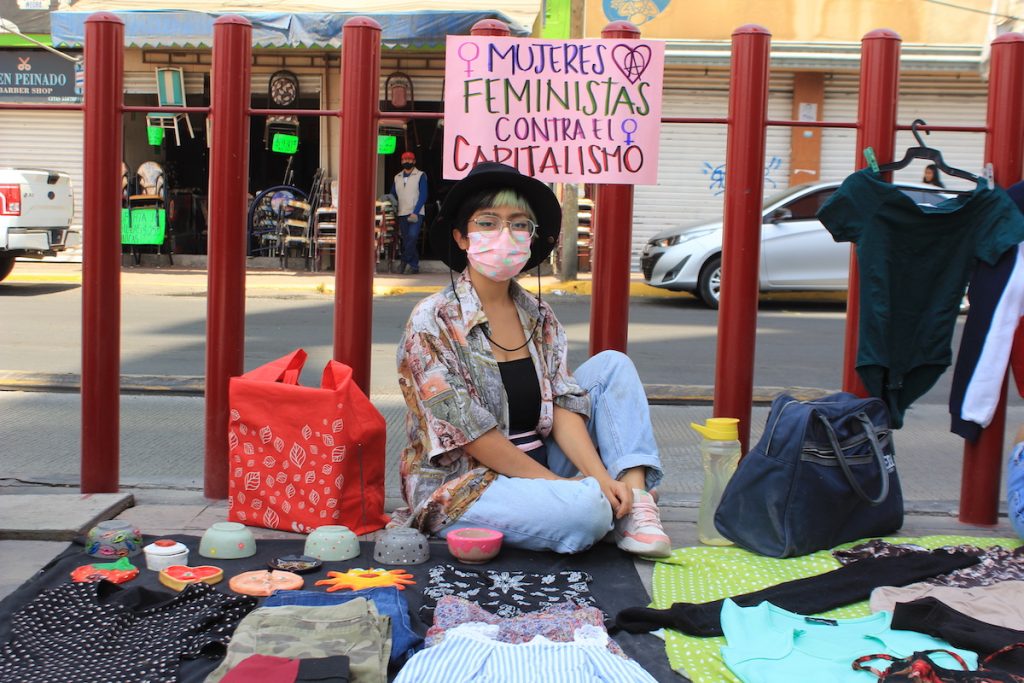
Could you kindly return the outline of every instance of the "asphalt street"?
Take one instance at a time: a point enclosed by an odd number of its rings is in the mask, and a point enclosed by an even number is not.
[[[755,386],[839,388],[845,314],[840,304],[810,301],[762,302],[758,318]],[[0,288],[0,369],[39,372],[79,373],[81,363],[81,288],[71,284],[17,283]],[[706,309],[696,299],[632,299],[628,350],[645,384],[714,385],[718,312]],[[206,299],[202,293],[176,289],[167,291],[128,291],[123,298],[121,353],[123,374],[202,376],[204,371]],[[246,303],[245,367],[249,369],[300,347],[310,354],[302,381],[314,384],[332,352],[333,296],[279,293],[248,296]],[[403,326],[412,308],[423,294],[375,298],[374,307],[371,392],[375,397],[397,393],[394,354]],[[590,297],[548,296],[570,340],[570,365],[576,366],[588,357]],[[936,404],[945,403],[952,373],[948,371],[921,402]]]

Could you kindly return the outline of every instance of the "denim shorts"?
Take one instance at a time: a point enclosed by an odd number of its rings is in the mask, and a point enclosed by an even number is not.
[[[1024,441],[1015,445],[1009,459],[1007,477],[1008,517],[1018,537],[1024,538]]]
[[[392,665],[399,664],[421,647],[423,639],[414,632],[411,626],[407,602],[404,596],[395,587],[380,587],[348,592],[343,593],[330,593],[301,590],[276,591],[263,602],[262,607],[302,606],[326,606],[342,604],[356,598],[364,598],[374,602],[380,614],[390,617],[392,626],[392,647],[390,661]]]

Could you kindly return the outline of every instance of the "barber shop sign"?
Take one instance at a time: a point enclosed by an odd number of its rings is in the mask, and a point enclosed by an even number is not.
[[[58,103],[65,102],[75,103],[82,100],[81,80],[76,83],[76,71],[77,63],[63,57],[48,52],[23,50],[25,51],[0,51],[0,101],[16,102],[37,101]]]

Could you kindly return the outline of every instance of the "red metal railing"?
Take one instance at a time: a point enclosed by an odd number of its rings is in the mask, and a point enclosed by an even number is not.
[[[766,118],[770,34],[762,27],[746,26],[734,32],[729,116],[725,117],[663,117],[663,123],[728,125],[728,182],[725,189],[723,271],[714,414],[741,417],[743,447],[748,447],[755,350],[758,258],[766,126],[858,129],[856,167],[864,166],[860,151],[871,145],[880,161],[892,158],[896,131],[910,128],[896,123],[900,37],[889,30],[871,31],[863,39],[858,122],[774,120]],[[122,104],[124,24],[113,14],[97,13],[87,20],[85,104],[2,104],[0,109],[85,111],[82,414],[82,490],[87,493],[118,490],[120,287],[119,212],[121,148],[120,115],[124,112],[154,112],[162,109]],[[213,78],[219,84],[210,107],[167,108],[168,112],[208,113],[212,119],[205,487],[208,497],[225,497],[227,492],[227,378],[242,371],[244,336],[244,233],[249,116],[278,114],[278,110],[249,108],[248,77],[251,61],[251,25],[243,18],[226,16],[215,23]],[[443,119],[442,112],[378,112],[377,95],[380,54],[379,26],[367,18],[353,18],[345,24],[341,72],[342,110],[289,110],[294,116],[339,116],[342,184],[339,199],[340,246],[336,253],[334,357],[352,366],[358,383],[369,390],[373,268],[372,231],[376,160],[373,144],[378,119]],[[633,187],[604,185],[597,189],[591,335],[591,353],[608,348],[627,349],[628,289]],[[998,183],[1008,186],[1021,177],[1024,136],[1024,35],[1008,34],[993,41],[988,116],[985,126],[924,126],[922,130],[986,133],[986,158],[993,162]],[[1005,406],[1002,402],[994,420],[977,444],[966,447],[961,502],[961,521],[993,524],[997,512]],[[843,387],[863,392],[855,371],[858,308],[856,263],[851,261]],[[635,26],[618,21],[605,28],[602,38],[631,39],[641,36]],[[473,35],[508,36],[507,25],[488,19],[475,25]]]

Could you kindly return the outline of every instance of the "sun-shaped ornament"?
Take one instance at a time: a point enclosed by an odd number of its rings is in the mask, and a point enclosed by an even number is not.
[[[345,572],[330,571],[327,573],[330,578],[317,581],[315,585],[319,586],[323,585],[328,586],[327,593],[345,589],[360,590],[369,588],[393,586],[403,591],[406,585],[414,585],[413,575],[402,569],[388,570],[372,568],[370,569],[352,569]]]

